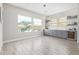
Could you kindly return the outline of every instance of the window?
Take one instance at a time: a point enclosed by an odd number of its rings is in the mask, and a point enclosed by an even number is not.
[[[34,18],[33,21],[34,25],[42,25],[42,20],[40,19]]]
[[[31,32],[32,30],[31,31],[32,22],[32,18],[31,17],[27,17],[20,15],[18,15],[18,31],[21,32]]]
[[[42,20],[40,19],[30,17],[26,16],[18,15],[18,32],[33,32],[31,31],[35,32],[40,31],[42,28]]]
[[[41,19],[33,18],[33,31],[36,31],[34,32],[39,31],[42,29],[42,20]]]

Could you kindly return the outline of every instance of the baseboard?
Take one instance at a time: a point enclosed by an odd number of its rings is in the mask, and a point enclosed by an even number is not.
[[[42,35],[37,35],[35,36],[28,37],[18,38],[14,39],[5,41],[3,41],[3,44],[15,41],[26,39],[29,39],[40,36]]]

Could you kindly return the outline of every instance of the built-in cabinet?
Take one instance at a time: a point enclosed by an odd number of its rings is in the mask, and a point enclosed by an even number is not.
[[[68,35],[68,39],[71,40],[77,40],[77,31],[67,31]]]
[[[44,31],[44,35],[57,37],[61,38],[65,38],[66,40],[67,36],[67,31],[63,30],[51,30],[45,29]]]
[[[77,31],[73,30],[75,31],[63,30],[54,30],[44,29],[44,31],[43,32],[45,36],[50,36],[54,37],[63,38],[69,40],[77,40]]]
[[[68,39],[77,40],[77,34],[78,20],[78,16],[76,15],[72,15],[68,16],[68,15],[62,18],[60,17],[53,18],[55,17],[48,17],[48,19],[46,21],[45,26],[46,26],[44,30],[44,35],[54,36],[55,37],[64,38]]]

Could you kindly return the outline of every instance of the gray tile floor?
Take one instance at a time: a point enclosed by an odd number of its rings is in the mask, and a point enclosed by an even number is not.
[[[45,36],[40,36],[42,37],[37,37],[30,39],[24,39],[19,41],[7,43],[3,45],[2,51],[1,55],[78,55],[79,53],[79,49],[77,45],[76,41],[72,41],[64,39],[57,38],[53,37]]]

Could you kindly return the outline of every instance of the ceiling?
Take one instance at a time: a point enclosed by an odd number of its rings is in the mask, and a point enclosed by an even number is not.
[[[46,7],[43,7],[44,3],[9,3],[12,5],[22,8],[26,9],[39,14],[47,16],[52,15],[56,13],[57,13],[68,10],[69,9],[77,7],[79,5],[76,3],[45,3],[46,5]]]

